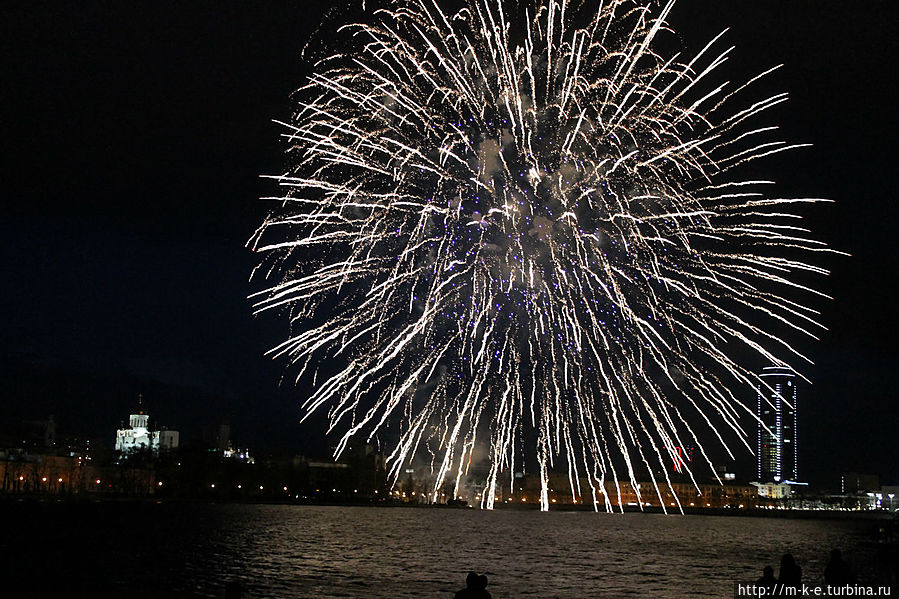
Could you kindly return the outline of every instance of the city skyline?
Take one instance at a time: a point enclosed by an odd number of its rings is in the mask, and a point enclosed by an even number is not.
[[[268,122],[289,110],[288,96],[308,70],[299,53],[324,11],[309,17],[298,7],[283,3],[264,16],[234,8],[215,12],[195,8],[41,12],[23,5],[12,12],[7,69],[15,82],[3,96],[14,115],[11,196],[15,204],[4,226],[4,268],[19,291],[4,298],[7,321],[2,331],[6,373],[15,378],[2,401],[36,400],[28,409],[55,405],[63,426],[89,428],[95,418],[122,418],[109,407],[155,385],[163,419],[179,428],[177,406],[190,421],[212,409],[234,414],[244,425],[249,446],[266,439],[285,446],[325,448],[322,441],[304,441],[316,429],[296,426],[303,390],[291,388],[290,377],[278,388],[285,367],[262,356],[278,337],[276,323],[250,317],[248,274],[255,259],[243,247],[267,206],[255,199],[274,191],[259,175],[277,171],[281,164],[278,128]],[[897,381],[889,377],[895,358],[896,323],[885,283],[895,268],[895,245],[888,227],[897,214],[885,176],[895,155],[890,141],[896,118],[890,107],[895,78],[879,45],[894,43],[884,24],[891,19],[874,4],[848,20],[837,6],[817,5],[817,20],[807,21],[809,6],[783,7],[773,2],[709,11],[709,3],[680,2],[672,15],[686,46],[695,50],[728,24],[738,69],[786,64],[773,85],[792,96],[780,116],[786,137],[815,145],[784,160],[775,177],[785,194],[827,197],[837,201],[809,218],[812,230],[832,246],[854,256],[826,261],[835,273],[820,284],[834,300],[818,306],[830,331],[803,350],[817,363],[802,371],[814,384],[803,388],[802,447],[815,450],[800,459],[812,479],[843,470],[876,470],[886,479],[899,477],[895,444]],[[855,440],[835,456],[830,441],[838,434]],[[802,24],[819,35],[793,35]],[[738,449],[750,469],[756,458]],[[19,413],[26,407],[5,405],[5,412]],[[751,388],[743,399],[752,407]]]

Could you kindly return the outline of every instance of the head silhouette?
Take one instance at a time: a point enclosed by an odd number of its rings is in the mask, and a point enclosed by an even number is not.
[[[239,580],[233,580],[226,583],[225,594],[225,599],[240,599],[241,595],[241,585]]]
[[[781,560],[781,568],[785,567],[790,567],[795,566],[795,561],[792,554],[788,553],[784,554]]]
[[[474,572],[470,570],[466,578],[466,587],[469,589],[476,589],[479,581],[479,576]]]
[[[478,578],[478,588],[481,590],[485,590],[488,583],[488,579],[486,575],[480,575]]]

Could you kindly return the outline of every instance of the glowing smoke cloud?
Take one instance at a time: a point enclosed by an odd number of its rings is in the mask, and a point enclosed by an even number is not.
[[[291,316],[290,337],[270,352],[296,363],[300,377],[315,377],[305,414],[327,409],[331,431],[341,435],[338,456],[353,437],[370,441],[389,429],[397,440],[388,450],[393,481],[416,455],[431,464],[435,493],[468,477],[476,444],[487,442],[489,463],[481,502],[488,509],[515,470],[534,469],[542,479],[541,507],[549,507],[549,468],[568,470],[572,498],[612,510],[617,481],[636,483],[637,472],[649,472],[659,501],[679,447],[693,446],[711,468],[701,435],[728,449],[722,431],[747,441],[740,419],[751,411],[736,396],[753,388],[757,378],[736,361],[748,352],[776,365],[803,359],[770,325],[813,336],[816,312],[789,298],[817,293],[795,282],[798,272],[826,272],[795,257],[829,249],[806,237],[790,205],[820,200],[771,198],[769,181],[742,180],[735,166],[796,147],[771,138],[776,128],[757,121],[786,97],[752,98],[753,81],[737,86],[716,78],[730,50],[718,51],[719,36],[693,58],[656,53],[674,2],[655,8],[628,1],[577,4],[553,0],[516,6],[495,0],[468,0],[461,11],[449,14],[431,0],[407,0],[368,13],[367,22],[344,27],[346,51],[319,61],[317,71],[297,94],[296,115],[286,127],[294,167],[277,179],[285,194],[250,242],[264,257],[256,274],[274,282],[255,296],[257,310],[283,310]],[[321,364],[335,364],[334,372],[318,373]]]

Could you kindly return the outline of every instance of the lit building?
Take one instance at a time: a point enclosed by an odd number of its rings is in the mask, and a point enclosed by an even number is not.
[[[169,450],[177,448],[179,444],[179,432],[170,430],[156,431],[149,430],[149,415],[144,413],[142,402],[143,397],[141,393],[138,397],[138,409],[136,414],[131,414],[129,418],[129,427],[117,430],[115,450],[122,453],[127,453],[142,449],[149,449],[157,455],[160,449]]]
[[[255,464],[255,459],[250,454],[249,449],[236,449],[230,446],[222,452],[224,458],[245,462],[249,464]]]
[[[758,427],[758,475],[760,483],[794,483],[799,480],[798,469],[798,394],[795,373],[788,367],[771,366],[764,368],[760,376],[763,382],[758,385],[758,416],[760,421]]]
[[[782,483],[751,483],[757,487],[759,496],[772,499],[782,499],[790,496],[791,492],[790,485]]]

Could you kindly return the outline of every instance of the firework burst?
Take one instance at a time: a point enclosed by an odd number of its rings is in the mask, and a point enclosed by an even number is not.
[[[343,27],[345,49],[320,61],[309,81],[297,94],[296,113],[285,127],[292,168],[276,178],[284,194],[250,243],[264,257],[256,274],[270,282],[255,297],[257,311],[285,310],[292,322],[289,337],[270,352],[298,365],[297,380],[313,381],[304,414],[326,409],[339,456],[352,438],[388,440],[388,461],[394,482],[411,460],[425,458],[431,470],[434,496],[481,471],[481,505],[490,509],[508,477],[523,469],[540,474],[542,509],[549,508],[549,469],[567,470],[572,498],[607,510],[621,504],[618,481],[635,483],[639,472],[650,476],[659,502],[679,447],[695,446],[702,462],[713,465],[701,437],[727,450],[726,432],[750,447],[741,420],[753,411],[740,398],[758,379],[739,362],[746,353],[782,366],[804,359],[775,329],[814,336],[816,312],[799,302],[816,292],[796,282],[802,272],[825,273],[802,257],[829,250],[809,237],[789,208],[807,200],[771,197],[770,182],[740,176],[744,163],[797,147],[771,137],[776,128],[760,121],[786,94],[753,99],[752,86],[769,71],[737,86],[719,81],[718,73],[730,50],[717,51],[720,35],[692,58],[658,51],[673,2],[657,6],[626,0],[583,4],[554,0],[515,4],[494,0],[467,0],[459,11],[448,11],[432,0],[403,0],[369,12],[362,22]],[[477,447],[487,447],[483,471],[471,468]]]

